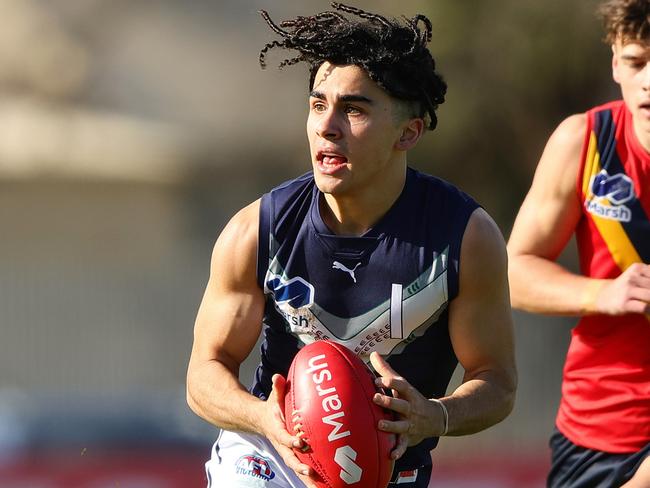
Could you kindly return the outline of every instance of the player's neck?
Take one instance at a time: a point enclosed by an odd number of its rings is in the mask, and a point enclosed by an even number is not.
[[[325,194],[320,203],[320,213],[325,224],[337,235],[358,236],[363,234],[375,225],[388,211],[399,197],[404,187],[406,178],[406,168],[397,175],[389,177],[383,176],[381,180],[375,184],[367,185],[362,190],[356,189],[351,195],[339,195]]]

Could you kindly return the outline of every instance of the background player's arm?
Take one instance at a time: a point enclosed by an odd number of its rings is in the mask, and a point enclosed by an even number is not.
[[[262,434],[272,442],[289,467],[298,472],[308,472],[309,468],[299,462],[291,450],[292,446],[301,446],[300,440],[285,430],[279,401],[284,395],[284,379],[276,374],[273,383],[274,387],[268,401],[263,401],[248,393],[238,378],[240,366],[255,345],[260,334],[264,308],[264,296],[256,280],[256,262],[258,234],[259,200],[242,210],[229,222],[216,242],[211,262],[210,277],[195,321],[194,340],[187,375],[187,401],[193,411],[209,422],[224,429]]]
[[[514,307],[537,313],[572,315],[595,313],[617,314],[647,311],[650,300],[650,267],[642,264],[632,266],[616,280],[603,280],[588,278],[571,272],[555,262],[575,230],[581,215],[581,205],[576,190],[576,183],[587,122],[585,113],[568,117],[560,124],[549,140],[538,165],[533,182],[516,219],[508,244],[509,260],[509,275],[512,303]]]
[[[460,284],[459,294],[450,304],[449,327],[453,348],[465,372],[463,383],[449,396],[442,399],[448,411],[448,435],[463,435],[480,431],[500,421],[508,415],[513,407],[516,382],[511,310],[509,302],[505,243],[496,225],[484,210],[477,209],[468,222],[461,249]],[[395,457],[401,456],[408,445],[415,445],[425,438],[441,435],[445,426],[441,406],[427,399],[388,366],[379,355],[373,354],[370,359],[381,377],[379,381],[382,386],[393,389],[398,398],[376,395],[376,402],[400,413],[399,421],[386,423],[381,429],[400,434]]]

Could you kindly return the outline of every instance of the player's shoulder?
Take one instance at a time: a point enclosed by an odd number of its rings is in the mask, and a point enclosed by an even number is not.
[[[286,195],[291,195],[313,185],[314,183],[314,178],[313,173],[311,171],[292,179],[283,182],[275,186],[268,192],[264,195],[270,195],[274,198],[281,198]]]
[[[499,227],[490,215],[482,208],[478,208],[470,215],[463,237],[461,248],[461,277],[464,281],[461,285],[461,289],[477,289],[489,283],[493,285],[504,280],[507,273],[507,255],[505,239]]]
[[[218,281],[222,287],[230,289],[251,289],[255,286],[259,217],[260,200],[258,199],[244,207],[235,214],[224,227],[214,244],[211,261],[211,281]]]
[[[216,250],[220,249],[226,251],[238,251],[243,254],[248,250],[252,251],[256,250],[257,242],[257,235],[259,223],[260,199],[258,199],[253,202],[240,209],[229,221],[224,228],[219,236],[215,245]]]
[[[546,174],[550,176],[553,180],[563,176],[567,178],[567,181],[571,180],[578,169],[581,159],[581,155],[585,147],[587,139],[588,117],[588,113],[578,113],[565,118],[557,127],[549,138],[537,168],[537,175]]]
[[[555,130],[551,138],[555,143],[570,147],[577,146],[581,147],[586,133],[588,121],[588,114],[585,112],[571,115],[562,120]]]
[[[233,232],[242,234],[246,234],[256,230],[261,199],[257,199],[239,210],[231,219],[225,228]]]
[[[562,120],[553,133],[548,143],[569,150],[581,150],[594,119],[598,114],[605,113],[609,113],[616,117],[620,114],[625,111],[625,102],[622,100],[614,100],[593,107],[585,112],[573,114]]]
[[[452,200],[454,205],[465,203],[469,204],[474,209],[477,205],[471,196],[452,183],[442,178],[419,171],[409,167],[410,176],[417,184],[411,185],[419,188],[430,196],[434,196],[439,199]]]
[[[463,245],[470,248],[470,255],[474,250],[483,249],[489,253],[495,253],[501,256],[505,251],[505,240],[501,231],[498,225],[485,209],[479,207],[473,211],[468,221],[463,239]]]
[[[313,172],[309,172],[302,175],[279,184],[263,195],[261,200],[262,212],[263,216],[270,215],[272,219],[274,216],[283,215],[292,208],[295,210],[305,199],[309,199],[312,195],[315,184]]]

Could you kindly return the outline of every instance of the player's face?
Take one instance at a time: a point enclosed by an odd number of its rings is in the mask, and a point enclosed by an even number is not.
[[[317,72],[309,100],[309,114],[307,122],[307,130],[316,184],[321,191],[336,196],[351,195],[373,187],[380,192],[388,178],[399,178],[399,173],[404,173],[404,163],[399,162],[400,153],[395,146],[404,130],[394,112],[398,108],[389,95],[367,76],[365,71],[354,65],[337,66],[325,62]]]
[[[623,98],[633,117],[635,130],[642,142],[650,138],[650,42],[623,42],[619,39],[613,47],[613,59],[612,64],[614,80],[620,85]]]

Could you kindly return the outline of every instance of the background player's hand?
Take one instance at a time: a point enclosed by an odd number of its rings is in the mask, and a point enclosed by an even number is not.
[[[284,419],[284,402],[286,379],[280,375],[277,374],[272,377],[272,390],[265,404],[264,414],[260,420],[260,433],[266,437],[273,445],[289,468],[293,469],[308,488],[317,488],[311,477],[314,473],[312,469],[307,465],[302,463],[296,456],[293,449],[303,447],[305,443],[297,436],[293,435],[286,430]]]
[[[604,285],[600,288],[595,298],[594,308],[597,312],[612,315],[620,315],[630,313],[641,313],[650,314],[650,265],[639,263],[635,263],[619,276],[613,280],[606,281]]]
[[[394,459],[398,459],[403,455],[407,447],[418,444],[425,438],[441,434],[435,429],[443,424],[442,412],[439,407],[425,397],[405,379],[396,373],[384,359],[378,353],[374,352],[369,356],[372,365],[380,376],[375,382],[378,386],[392,390],[393,397],[377,393],[373,399],[375,403],[387,409],[392,410],[397,413],[397,419],[393,421],[380,421],[378,426],[380,430],[397,434],[398,438],[396,446],[390,455]]]

